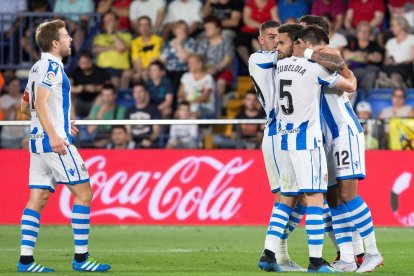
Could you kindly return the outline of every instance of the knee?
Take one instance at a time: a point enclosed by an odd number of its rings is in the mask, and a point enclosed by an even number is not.
[[[349,189],[342,189],[340,192],[339,196],[342,202],[348,202],[352,200],[357,196],[357,192],[353,190]]]
[[[41,190],[41,191],[33,193],[31,193],[29,201],[27,205],[27,208],[34,210],[38,212],[41,212],[46,205],[48,201],[50,195],[50,191],[46,190]]]

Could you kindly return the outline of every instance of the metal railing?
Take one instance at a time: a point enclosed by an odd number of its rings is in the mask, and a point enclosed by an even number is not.
[[[62,13],[44,12],[40,13],[28,12],[23,12],[19,13],[0,13],[0,70],[9,69],[26,69],[30,68],[35,60],[36,55],[40,53],[35,41],[35,32],[38,25],[46,20],[57,19],[69,20],[71,24],[67,26],[68,32],[74,39],[73,45],[76,45],[76,52],[79,53],[89,44],[93,36],[100,28],[100,14],[96,13]],[[65,60],[65,65],[68,69],[76,59],[73,55]],[[85,24],[82,20],[74,21],[70,20],[80,16],[88,16],[90,20]],[[75,36],[73,33],[80,32]]]

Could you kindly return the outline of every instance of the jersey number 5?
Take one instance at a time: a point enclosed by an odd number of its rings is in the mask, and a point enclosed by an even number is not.
[[[280,82],[280,100],[283,100],[285,97],[287,100],[287,104],[285,105],[286,104],[281,105],[281,108],[284,114],[289,115],[293,113],[294,111],[292,95],[289,91],[285,91],[285,87],[289,87],[292,86],[292,80],[287,80],[281,79]]]

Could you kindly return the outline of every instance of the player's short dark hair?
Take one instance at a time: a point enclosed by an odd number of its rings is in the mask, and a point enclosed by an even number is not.
[[[278,29],[279,34],[282,33],[287,33],[288,36],[291,40],[293,42],[297,40],[299,36],[299,33],[302,31],[303,27],[302,25],[298,24],[282,24]]]
[[[126,126],[124,125],[114,125],[113,127],[112,125],[111,132],[115,129],[120,129],[124,131],[126,133],[128,132]]]
[[[145,15],[144,16],[140,16],[137,21],[138,22],[140,22],[142,20],[147,20],[150,24],[151,26],[152,22],[152,21],[150,17]]]
[[[320,44],[323,42],[327,44],[329,44],[329,39],[328,34],[320,27],[315,25],[311,25],[306,27],[299,33],[299,38],[300,38],[304,41],[309,43],[315,46]]]
[[[59,30],[66,27],[65,22],[59,19],[51,21],[45,22],[39,25],[36,30],[35,40],[40,49],[44,52],[48,52],[50,51],[52,47],[52,43],[54,40],[59,41],[60,39],[60,35]]]
[[[309,15],[305,15],[301,17],[299,21],[300,22],[306,23],[307,26],[315,25],[320,27],[321,28],[328,34],[329,34],[329,25],[327,21],[321,16]]]
[[[112,94],[117,94],[117,90],[115,86],[111,83],[107,83],[103,85],[102,90],[110,90],[114,93]]]
[[[272,28],[278,28],[280,25],[280,23],[276,21],[272,20],[269,20],[265,22],[261,25],[260,30],[259,29],[261,36],[267,29]]]
[[[149,66],[150,67],[154,65],[158,67],[159,69],[159,70],[163,71],[167,70],[166,69],[165,65],[160,61],[158,60],[151,62]]]
[[[204,25],[208,23],[213,23],[216,27],[221,29],[222,27],[221,21],[216,17],[214,16],[211,16],[207,17],[204,21]]]

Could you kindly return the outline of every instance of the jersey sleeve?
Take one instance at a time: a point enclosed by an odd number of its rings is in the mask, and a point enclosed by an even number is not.
[[[35,81],[36,87],[40,86],[50,90],[53,90],[58,80],[57,81],[57,76],[59,68],[59,64],[55,62],[51,61],[43,61],[40,65],[34,81]]]
[[[29,94],[28,89],[27,87],[25,91],[24,92],[22,100],[23,98],[23,101],[28,102],[29,102]]]
[[[319,73],[318,80],[319,84],[324,85],[325,85],[331,88],[334,87],[338,80],[339,80],[340,76],[335,72],[331,74],[327,71],[324,70],[324,72],[320,74]]]

